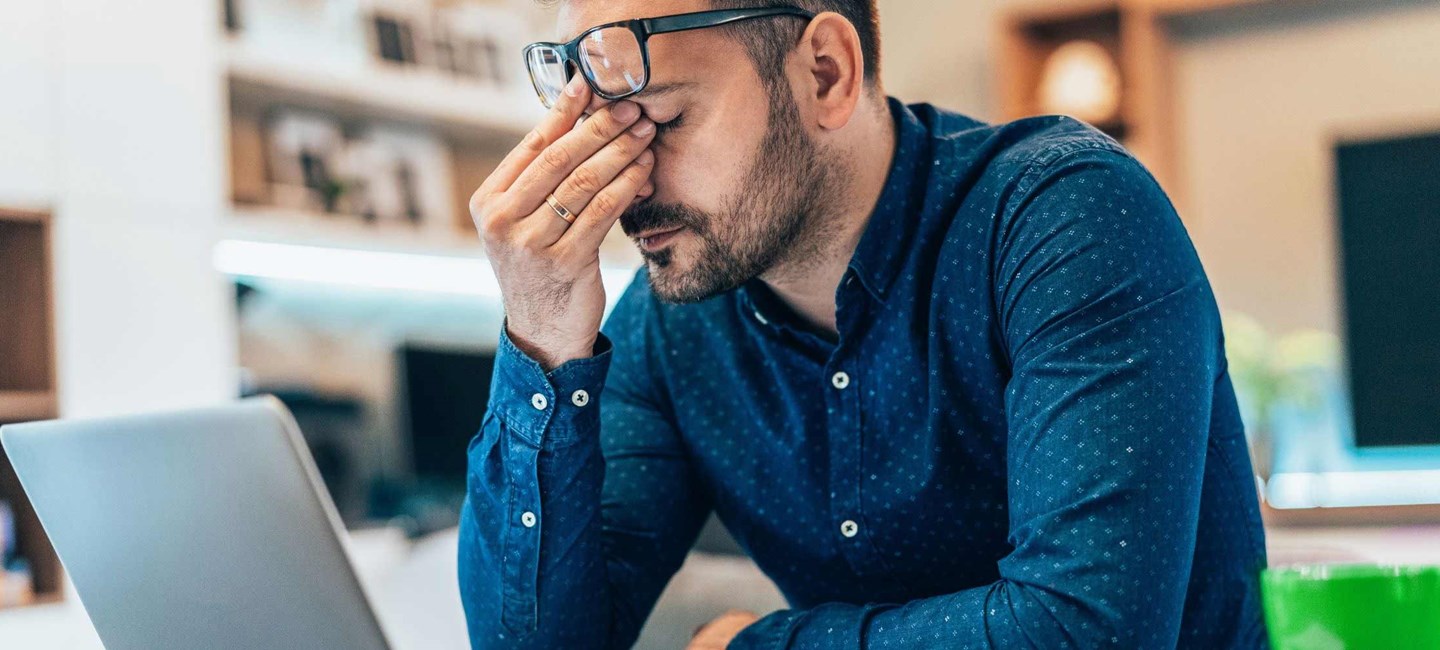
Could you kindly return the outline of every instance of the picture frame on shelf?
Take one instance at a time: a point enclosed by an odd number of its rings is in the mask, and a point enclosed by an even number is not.
[[[346,155],[348,172],[366,189],[366,198],[375,222],[380,225],[401,224],[423,229],[450,229],[450,215],[454,213],[452,152],[446,142],[436,135],[424,130],[376,124],[364,128],[348,143]]]
[[[343,187],[337,175],[343,167],[345,140],[340,122],[327,115],[292,109],[282,109],[274,112],[269,122],[267,138],[272,200],[278,207],[315,212],[335,213],[348,211],[340,203]]]
[[[371,58],[384,63],[403,66],[434,66],[436,62],[434,42],[431,32],[433,9],[431,3],[426,0],[369,0],[363,11],[364,29]]]
[[[504,88],[521,81],[515,57],[523,48],[528,27],[520,14],[506,7],[474,4],[458,4],[437,7],[434,13],[434,29],[437,58],[442,67],[453,74],[476,82]]]
[[[285,109],[274,111],[267,130],[270,206],[297,212],[332,215],[382,226],[453,230],[456,209],[455,178],[455,157],[450,144],[438,134],[420,127],[372,123],[348,125],[334,116],[302,110]]]

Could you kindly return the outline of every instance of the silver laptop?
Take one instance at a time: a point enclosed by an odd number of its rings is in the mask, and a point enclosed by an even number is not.
[[[266,397],[205,409],[104,419],[52,421],[4,426],[0,438],[102,641],[109,650],[314,648],[356,650],[385,649],[389,646],[343,547],[341,523],[291,415],[276,399]]]

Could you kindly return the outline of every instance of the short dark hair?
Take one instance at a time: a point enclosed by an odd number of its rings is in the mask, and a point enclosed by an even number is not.
[[[787,4],[800,7],[816,13],[829,11],[840,14],[852,23],[857,31],[864,60],[864,73],[867,83],[876,84],[879,78],[880,50],[879,20],[877,0],[791,0],[787,2],[772,0],[712,0],[712,6],[717,9],[769,7]],[[763,78],[772,79],[783,73],[784,59],[795,46],[800,33],[796,26],[800,21],[791,18],[780,17],[745,21],[728,26],[745,46]]]

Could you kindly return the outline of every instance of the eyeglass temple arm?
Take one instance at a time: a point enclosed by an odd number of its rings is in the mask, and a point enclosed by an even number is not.
[[[815,13],[796,7],[769,7],[759,8],[706,11],[640,20],[644,29],[649,34],[669,33],[718,26],[755,18],[784,15],[791,15],[809,19],[814,17]]]

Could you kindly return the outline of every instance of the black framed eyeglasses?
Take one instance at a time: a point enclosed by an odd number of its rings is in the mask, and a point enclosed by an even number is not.
[[[797,7],[782,6],[758,8],[711,10],[651,18],[620,21],[591,27],[567,43],[533,43],[524,48],[524,57],[534,87],[546,107],[553,107],[574,71],[577,67],[593,91],[606,100],[616,100],[639,93],[647,86],[650,78],[649,37],[653,35],[714,27],[751,19],[776,16],[796,16],[811,20],[815,13]]]

